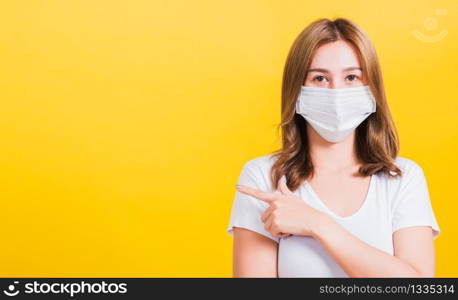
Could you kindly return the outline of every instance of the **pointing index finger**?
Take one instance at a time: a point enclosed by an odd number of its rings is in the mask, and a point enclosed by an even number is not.
[[[256,189],[246,186],[241,185],[237,185],[236,187],[238,191],[256,198],[270,204],[272,201],[276,199],[277,195],[277,194],[272,193],[263,191],[258,189]]]

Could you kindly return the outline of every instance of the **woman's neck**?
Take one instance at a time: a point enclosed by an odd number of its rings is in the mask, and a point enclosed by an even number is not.
[[[356,168],[360,165],[360,163],[355,151],[355,130],[346,138],[342,141],[337,143],[332,143],[327,141],[317,134],[318,133],[309,126],[307,126],[309,141],[310,153],[314,167],[319,169],[338,172]]]

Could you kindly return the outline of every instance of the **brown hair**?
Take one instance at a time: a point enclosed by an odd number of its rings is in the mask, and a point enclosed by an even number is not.
[[[366,83],[370,88],[376,100],[376,112],[367,117],[355,130],[355,148],[356,154],[362,164],[358,171],[361,176],[367,176],[381,172],[393,177],[402,176],[402,171],[393,163],[399,151],[399,141],[397,131],[393,121],[386,100],[381,72],[375,49],[366,34],[355,23],[343,18],[338,18],[333,21],[326,19],[320,19],[313,22],[300,33],[295,40],[289,52],[283,72],[281,108],[281,122],[277,126],[277,131],[282,127],[282,148],[271,153],[276,159],[270,171],[270,178],[273,188],[277,190],[277,184],[282,175],[286,176],[288,188],[295,190],[308,178],[314,174],[314,169],[309,152],[308,137],[305,118],[295,112],[295,104],[316,50],[324,44],[341,40],[348,42],[356,49]]]

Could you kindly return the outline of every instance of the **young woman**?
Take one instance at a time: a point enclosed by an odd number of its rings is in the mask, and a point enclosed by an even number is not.
[[[283,73],[281,125],[282,131],[282,148],[270,154],[252,159],[245,163],[240,174],[227,232],[234,237],[233,264],[233,277],[435,277],[435,254],[433,240],[441,233],[430,202],[427,184],[422,168],[412,160],[398,156],[399,147],[398,136],[386,101],[381,73],[376,53],[368,37],[357,25],[346,19],[338,18],[333,21],[326,19],[317,20],[304,29],[292,44]]]

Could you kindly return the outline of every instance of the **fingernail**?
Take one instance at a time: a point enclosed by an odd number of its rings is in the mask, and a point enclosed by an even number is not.
[[[240,189],[241,185],[240,184],[236,184],[235,187],[236,189]]]

